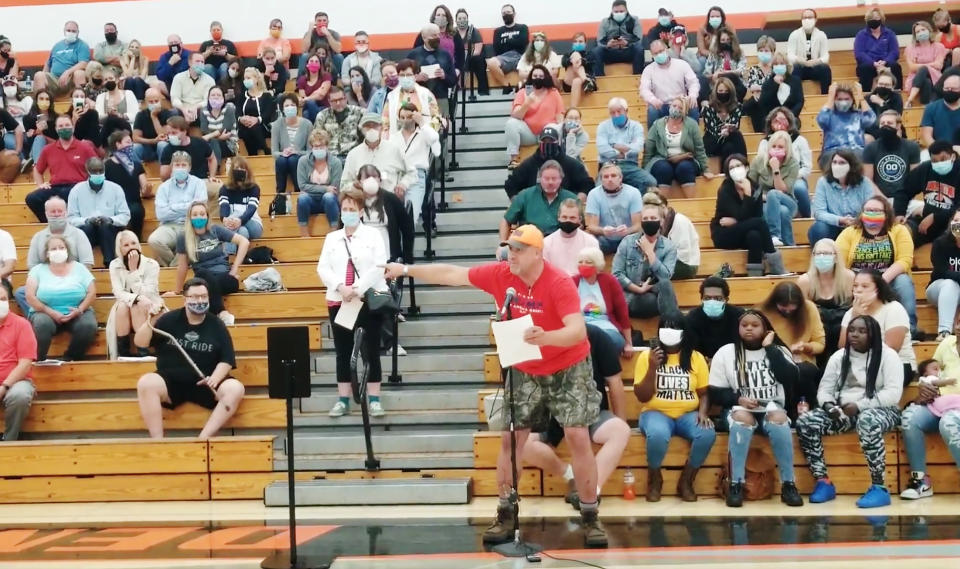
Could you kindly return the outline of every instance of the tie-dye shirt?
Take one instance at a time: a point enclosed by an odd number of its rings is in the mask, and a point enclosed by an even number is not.
[[[864,131],[875,123],[877,119],[873,110],[869,109],[861,111],[853,109],[842,113],[833,109],[823,108],[817,115],[817,123],[823,131],[823,152],[840,149],[861,150],[865,147]]]

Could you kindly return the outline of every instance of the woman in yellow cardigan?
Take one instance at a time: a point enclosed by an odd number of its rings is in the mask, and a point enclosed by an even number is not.
[[[791,413],[800,397],[804,397],[812,409],[817,406],[816,398],[821,374],[816,362],[817,356],[825,350],[825,331],[816,303],[805,298],[803,292],[795,282],[787,281],[778,284],[757,308],[770,322],[774,331],[790,350],[799,371],[799,380],[792,393],[788,393],[787,410]]]
[[[913,263],[914,245],[909,229],[905,225],[896,224],[893,209],[887,200],[880,197],[872,197],[865,202],[860,215],[853,224],[844,229],[837,238],[837,247],[840,258],[845,260],[847,266],[856,272],[866,269],[874,269],[880,272],[883,278],[897,294],[909,317],[911,337],[917,338],[916,294],[911,272]]]

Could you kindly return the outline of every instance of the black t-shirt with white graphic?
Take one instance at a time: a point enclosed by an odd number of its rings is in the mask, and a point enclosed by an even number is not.
[[[185,309],[181,308],[169,312],[159,317],[154,327],[172,335],[184,349],[200,370],[207,376],[211,375],[219,363],[229,363],[232,368],[236,367],[235,353],[231,338],[225,324],[215,315],[207,314],[202,323],[196,326],[189,324]],[[157,369],[161,372],[169,372],[172,377],[191,377],[195,373],[180,351],[164,336],[154,333],[151,344],[157,348]]]
[[[874,181],[886,197],[894,197],[904,186],[911,166],[920,163],[920,148],[916,142],[908,140],[901,140],[896,148],[889,148],[880,141],[875,141],[867,145],[863,153],[863,163],[872,165],[874,169]]]

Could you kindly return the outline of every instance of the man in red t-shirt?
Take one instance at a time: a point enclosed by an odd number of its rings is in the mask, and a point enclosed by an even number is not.
[[[18,439],[21,426],[27,415],[35,393],[35,388],[30,378],[30,373],[33,363],[37,357],[37,341],[31,325],[27,319],[10,311],[9,293],[6,287],[0,285],[0,400],[4,407],[4,432],[0,439],[9,441]]]
[[[48,199],[56,195],[67,203],[70,191],[76,184],[85,181],[88,176],[85,166],[87,159],[98,156],[94,147],[89,141],[79,140],[74,137],[74,126],[68,113],[57,117],[55,124],[58,140],[47,144],[41,153],[33,171],[33,180],[38,188],[26,195],[25,202],[41,223],[46,223],[47,219],[44,210],[44,205]],[[43,175],[48,169],[50,173],[49,182],[45,182]]]
[[[597,470],[587,427],[598,419],[601,396],[594,380],[588,339],[578,293],[570,276],[542,260],[543,235],[535,225],[524,225],[514,230],[502,245],[509,247],[507,263],[493,263],[469,268],[443,264],[417,265],[387,264],[386,278],[409,276],[424,282],[454,286],[473,286],[489,293],[499,302],[511,286],[516,290],[517,298],[511,305],[512,317],[517,318],[529,314],[535,324],[524,332],[524,341],[540,347],[543,359],[515,364],[513,376],[515,400],[516,452],[520,457],[532,426],[544,424],[551,415],[563,426],[565,438],[571,451],[576,484],[581,502],[581,515],[587,546],[606,546],[606,533],[598,519]],[[484,533],[485,543],[512,539],[515,530],[514,511],[517,507],[510,460],[511,438],[509,432],[503,432],[497,466],[497,477],[500,499],[496,521]]]

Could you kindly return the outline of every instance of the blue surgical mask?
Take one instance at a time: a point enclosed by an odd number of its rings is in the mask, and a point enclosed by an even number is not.
[[[105,180],[105,174],[101,173],[96,174],[89,174],[89,184],[97,186],[102,186]]]
[[[414,77],[410,76],[401,76],[399,79],[399,84],[400,88],[404,90],[409,91],[413,89],[416,83]]]
[[[573,130],[579,127],[579,123],[575,121],[566,121],[565,124],[565,129],[569,131],[569,130]]]
[[[849,111],[852,105],[852,100],[842,100],[840,101],[835,101],[835,107],[837,111],[841,112],[845,112]]]
[[[199,230],[203,229],[207,226],[208,220],[207,218],[191,218],[191,224],[195,230]]]
[[[360,216],[359,212],[349,211],[341,212],[341,221],[345,227],[356,227],[360,222]]]
[[[835,263],[835,256],[832,254],[814,254],[814,266],[821,272],[830,272],[833,270]]]
[[[654,61],[658,64],[662,65],[667,63],[670,57],[668,51],[662,51],[654,56]]]
[[[772,53],[765,51],[761,51],[757,53],[757,57],[759,62],[764,64],[769,63],[772,59]]]
[[[925,30],[921,30],[916,33],[916,37],[918,41],[926,41],[930,39],[930,32],[924,29]]]
[[[623,128],[627,124],[628,120],[627,115],[623,114],[624,115],[619,115],[611,118],[613,125],[618,128]]]
[[[625,12],[615,12],[611,14],[613,18],[618,23],[622,22],[626,19],[627,13]]]
[[[782,76],[786,74],[787,70],[787,65],[783,64],[777,64],[772,66],[773,74]]]
[[[254,87],[255,83],[255,81],[251,79],[244,79],[243,82],[244,87],[249,90],[250,89]]]
[[[578,52],[585,52],[586,48],[586,44],[581,42],[577,42],[572,44],[572,50]]]
[[[297,114],[297,107],[293,106],[288,106],[283,108],[283,112],[285,117],[290,118],[295,117]]]
[[[194,73],[198,75],[202,75],[204,72],[204,65],[202,64],[198,64],[191,66],[191,68],[194,72]]]
[[[953,159],[949,160],[941,161],[937,162],[931,161],[931,166],[934,172],[939,175],[947,175],[952,171],[954,164]]]
[[[712,28],[718,28],[722,23],[722,18],[720,17],[710,17],[709,19],[709,23]]]
[[[658,19],[658,23],[663,27],[669,26],[672,22],[672,18],[669,16],[659,16]]]
[[[726,303],[719,300],[709,299],[703,301],[702,307],[705,315],[710,318],[719,318],[724,312]]]
[[[327,149],[325,148],[312,149],[312,155],[315,160],[325,160],[327,156]]]
[[[180,139],[179,135],[175,135],[172,134],[168,135],[167,142],[171,145],[175,146],[179,146],[180,144]]]
[[[174,168],[172,172],[172,176],[174,180],[181,183],[187,180],[189,176],[189,170],[185,168]]]

